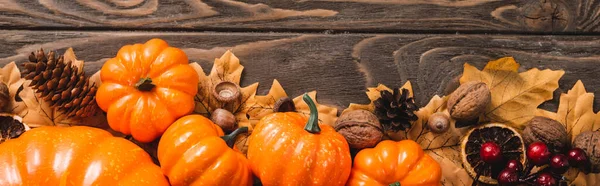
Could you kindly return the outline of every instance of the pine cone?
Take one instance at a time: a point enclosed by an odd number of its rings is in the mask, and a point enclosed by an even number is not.
[[[411,128],[411,121],[415,121],[419,118],[413,113],[418,110],[418,108],[414,101],[413,97],[408,97],[409,93],[407,89],[402,89],[402,94],[398,89],[394,89],[393,94],[387,90],[381,91],[381,98],[374,101],[375,108],[374,112],[379,119],[383,127],[386,131],[390,130],[396,132],[400,130],[405,130]]]
[[[25,79],[32,81],[30,85],[45,101],[49,102],[51,107],[58,107],[58,110],[62,111],[69,117],[82,117],[93,116],[99,108],[95,102],[95,96],[97,88],[89,82],[83,71],[79,71],[77,67],[72,65],[71,61],[65,62],[62,55],[57,57],[55,52],[51,51],[46,55],[42,49],[34,53],[32,52],[29,57],[29,62],[23,63],[24,69]]]

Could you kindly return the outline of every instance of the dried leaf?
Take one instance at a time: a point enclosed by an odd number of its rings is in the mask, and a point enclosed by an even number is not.
[[[21,78],[21,73],[14,61],[0,69],[0,81],[6,84],[9,89],[9,98],[10,102],[8,111],[12,113],[18,113],[26,109],[26,105],[16,96],[19,89],[23,84],[25,80]]]
[[[91,126],[101,128],[108,128],[108,124],[105,115],[101,113],[96,114],[95,116],[83,118],[77,118],[67,117],[66,114],[56,108],[50,107],[49,103],[38,97],[34,90],[28,85],[32,82],[28,80],[23,83],[23,88],[19,95],[26,107],[27,108],[15,113],[23,118],[23,122],[32,127],[47,126],[74,126],[78,125]]]
[[[248,106],[249,105],[247,113],[249,117],[250,123],[253,126],[263,117],[269,114],[273,113],[274,104],[281,98],[287,97],[287,94],[279,82],[275,79],[272,84],[271,88],[267,95],[255,95],[251,102],[247,102]]]
[[[337,119],[337,108],[331,107],[325,106],[327,105],[322,105],[317,102],[316,95],[317,91],[313,91],[308,93],[309,97],[311,97],[314,101],[317,107],[318,113],[319,122],[322,124],[326,124],[332,126],[334,126]],[[305,115],[307,118],[310,114],[310,110],[307,104],[303,101],[302,96],[304,95],[301,95],[293,99],[294,104],[296,107],[296,111],[301,114]]]
[[[486,83],[491,92],[491,103],[487,108],[484,114],[483,120],[508,124],[519,129],[523,129],[525,123],[535,116],[537,108],[540,104],[548,100],[552,99],[552,93],[558,86],[558,81],[564,73],[563,69],[555,71],[547,69],[541,71],[535,68],[522,73],[518,73],[519,64],[511,57],[505,57],[488,63],[482,71],[468,64],[464,64],[464,70],[463,75],[460,80],[461,84],[471,81],[480,81]]]
[[[83,72],[83,67],[84,61],[80,60],[77,60],[77,59],[74,52],[72,48],[68,48],[63,55],[65,63],[71,61],[72,66],[78,67],[78,72]]]
[[[204,115],[209,118],[212,111],[218,108],[222,108],[231,111],[236,117],[239,126],[248,126],[251,131],[252,127],[246,115],[248,105],[247,102],[252,101],[259,83],[255,83],[249,86],[241,88],[241,99],[232,103],[227,104],[219,102],[212,94],[215,85],[223,81],[229,81],[239,85],[242,72],[244,68],[240,63],[240,60],[229,50],[220,57],[222,58],[215,59],[213,66],[209,75],[205,74],[201,66],[197,63],[189,64],[195,69],[199,76],[199,90],[195,98],[196,104],[195,113]]]
[[[380,92],[385,90],[388,91],[393,92],[393,90],[382,84],[378,84],[378,86],[374,88],[367,88],[366,94],[371,101],[369,104],[365,105],[361,104],[351,103],[348,108],[343,111],[342,113],[353,110],[362,109],[367,110],[373,112],[375,107],[373,102],[381,97],[381,93]],[[408,80],[403,86],[398,89],[408,89],[409,91],[409,97],[413,97],[413,95],[412,84]]]
[[[93,74],[93,75],[89,77],[88,82],[89,80],[90,84],[94,84],[97,88],[98,87],[102,84],[100,76],[100,71],[97,71],[97,72]]]
[[[458,129],[454,127],[455,121],[451,119],[450,128],[447,132],[441,134],[437,134],[430,131],[427,126],[428,118],[433,114],[439,112],[449,115],[447,107],[447,97],[440,97],[435,95],[426,106],[419,109],[416,113],[419,119],[413,122],[411,128],[403,134],[398,134],[391,136],[394,140],[409,139],[415,141],[420,144],[422,148],[438,162],[442,167],[442,183],[445,185],[470,185],[473,181],[473,180],[462,166],[462,162],[460,154],[460,144],[462,136],[467,133],[468,128],[462,128]]]

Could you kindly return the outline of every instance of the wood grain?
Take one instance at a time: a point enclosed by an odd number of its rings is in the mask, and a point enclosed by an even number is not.
[[[182,29],[226,31],[230,30],[247,31],[323,31],[327,30],[357,32],[424,32],[433,33],[438,31],[449,32],[460,31],[465,32],[538,33],[542,32],[563,33],[596,33],[600,31],[600,0],[422,0],[246,0],[242,1],[224,0],[132,0],[128,1],[112,0],[75,0],[71,1],[45,0],[34,1],[26,0],[2,0],[0,4],[0,28],[11,29],[17,28],[60,29],[108,29],[112,28],[177,30]]]
[[[274,78],[278,79],[290,96],[294,97],[311,90],[318,90],[318,102],[336,106],[341,109],[346,108],[349,103],[367,103],[366,88],[382,83],[391,87],[398,87],[408,80],[412,81],[418,105],[425,105],[433,95],[443,95],[446,88],[454,78],[461,74],[465,62],[481,68],[490,60],[506,56],[514,56],[517,61],[522,64],[521,70],[535,67],[540,68],[563,69],[567,72],[560,81],[560,87],[555,93],[554,99],[543,106],[554,111],[557,107],[559,93],[564,92],[571,88],[578,79],[582,80],[589,92],[600,93],[600,81],[597,77],[600,72],[600,36],[528,36],[506,35],[402,35],[384,34],[380,35],[362,34],[285,34],[207,33],[166,33],[144,32],[89,32],[9,31],[2,31],[0,35],[0,66],[15,60],[18,64],[26,60],[29,53],[37,49],[56,50],[60,53],[72,46],[78,58],[85,61],[85,69],[88,74],[96,72],[107,59],[113,57],[122,45],[144,42],[155,37],[164,39],[174,46],[181,48],[188,54],[191,61],[199,62],[207,73],[214,59],[221,56],[226,50],[231,49],[245,67],[242,79],[242,87],[255,82],[260,82],[258,94],[266,94]],[[600,95],[595,98],[596,106],[600,104]]]

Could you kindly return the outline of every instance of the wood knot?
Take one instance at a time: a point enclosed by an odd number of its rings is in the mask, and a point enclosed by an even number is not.
[[[571,21],[571,15],[568,10],[566,3],[560,0],[529,0],[523,2],[519,9],[521,20],[521,24],[529,30],[538,31],[548,32],[559,31],[565,31],[569,25]]]

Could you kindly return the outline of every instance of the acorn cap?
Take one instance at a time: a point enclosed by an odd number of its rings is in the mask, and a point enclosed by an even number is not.
[[[236,100],[240,97],[241,88],[235,83],[228,81],[222,81],[214,86],[213,91],[213,95],[218,101],[227,103],[232,102]]]
[[[292,99],[288,97],[282,97],[276,101],[273,107],[273,111],[276,112],[295,112],[296,110],[295,104],[294,103]]]

